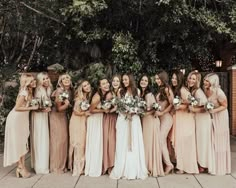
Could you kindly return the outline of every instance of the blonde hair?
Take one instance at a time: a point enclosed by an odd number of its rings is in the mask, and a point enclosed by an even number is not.
[[[28,90],[28,87],[34,79],[35,79],[33,75],[29,73],[23,73],[20,78],[20,90]]]
[[[187,81],[189,80],[192,75],[195,75],[196,77],[196,82],[194,86],[193,87],[194,90],[200,88],[201,80],[201,74],[196,70],[194,71],[193,71],[188,74]]]
[[[48,76],[48,73],[44,72],[42,72],[38,74],[37,77],[37,85],[35,93],[36,92],[41,91],[39,92],[46,93],[44,94],[48,97],[50,97],[50,96],[52,92],[52,86],[50,78],[49,79],[49,86],[48,88],[44,88],[43,85],[43,81],[44,77]]]
[[[66,76],[68,76],[70,79],[71,81],[71,76],[69,74],[65,73],[61,75],[60,75],[58,80],[57,87],[61,87],[60,88],[64,89],[64,87],[62,83],[62,79]],[[73,86],[72,85],[72,81],[71,84],[71,89]]]
[[[214,92],[216,92],[218,88],[220,88],[219,80],[219,76],[217,74],[213,73],[211,73],[207,74],[204,78],[204,80],[207,80],[210,84],[210,90]]]
[[[78,86],[77,90],[76,88],[74,100],[78,99],[83,100],[84,99],[83,84],[84,82],[88,82],[90,84],[87,80],[81,80],[80,82],[79,80]],[[91,90],[90,93],[88,93],[87,99],[89,100],[91,98],[92,92]]]

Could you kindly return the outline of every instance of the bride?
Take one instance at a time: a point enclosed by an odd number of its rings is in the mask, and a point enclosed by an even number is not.
[[[140,117],[134,113],[129,119],[125,114],[120,113],[117,120],[116,127],[116,147],[115,160],[114,167],[110,175],[110,178],[115,179],[125,178],[126,179],[144,179],[148,176],[148,172],[146,168],[145,161],[143,138]],[[122,77],[122,89],[119,90],[118,96],[119,98],[131,96],[132,97],[138,96],[140,92],[136,88],[133,76],[125,73]]]

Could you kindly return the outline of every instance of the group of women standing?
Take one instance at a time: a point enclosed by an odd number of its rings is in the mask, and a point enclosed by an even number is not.
[[[155,75],[155,81],[158,86],[158,92],[153,94],[151,81],[149,76],[143,75],[136,86],[134,78],[131,74],[116,75],[112,77],[111,88],[108,79],[104,78],[98,80],[96,92],[92,92],[90,83],[86,80],[79,81],[75,92],[73,89],[70,76],[66,74],[61,75],[58,80],[57,89],[53,92],[51,83],[47,73],[38,73],[37,78],[37,85],[33,76],[29,74],[22,74],[20,81],[20,88],[15,107],[7,116],[4,152],[4,167],[17,162],[18,166],[16,172],[17,177],[21,176],[25,178],[31,176],[24,163],[24,157],[28,150],[29,122],[29,111],[32,111],[30,120],[31,124],[30,129],[32,166],[36,173],[45,174],[50,172],[61,173],[71,170],[74,177],[83,174],[94,177],[108,173],[112,179],[124,178],[129,179],[144,179],[149,175],[154,177],[167,175],[175,169],[177,174],[189,173],[194,174],[205,172],[215,175],[223,175],[231,172],[231,164],[229,134],[229,124],[227,106],[227,99],[219,84],[219,77],[214,73],[207,74],[203,81],[203,91],[201,87],[201,74],[196,71],[190,72],[185,81],[183,72],[173,71],[170,83],[168,74],[163,70]],[[105,101],[109,101],[117,98],[136,97],[142,97],[146,102],[147,106],[144,116],[140,116],[136,114],[117,113],[117,106],[114,104],[107,108],[103,107]],[[31,105],[33,96],[41,100],[40,105]],[[205,105],[210,101],[215,107],[206,111]],[[189,100],[189,96],[193,96],[198,102],[194,106]],[[170,150],[174,150],[174,164],[170,157]],[[177,105],[172,102],[177,97],[181,102]],[[155,103],[159,104],[159,109],[152,108]],[[73,109],[72,115],[68,116],[69,109]]]

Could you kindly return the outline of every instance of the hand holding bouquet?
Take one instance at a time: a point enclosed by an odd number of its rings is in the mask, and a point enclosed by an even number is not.
[[[58,98],[60,102],[63,102],[67,99],[69,99],[69,94],[67,92],[63,92],[59,94]]]
[[[212,102],[208,101],[208,103],[207,101],[204,107],[206,111],[209,111],[214,109],[214,104]]]
[[[198,101],[194,96],[190,95],[188,96],[188,100],[192,107],[193,106],[197,106],[198,105]]]
[[[180,100],[179,96],[176,96],[173,100],[173,104],[175,109],[179,109],[177,108],[179,107],[181,103],[181,98]]]
[[[88,101],[89,100],[85,100],[81,102],[80,103],[80,109],[83,111],[87,111],[89,109],[90,105]]]
[[[111,101],[107,100],[106,100],[102,102],[101,108],[105,110],[109,110],[112,106],[112,105]]]
[[[155,102],[154,104],[153,102],[152,108],[156,111],[161,111],[161,105],[159,103]]]

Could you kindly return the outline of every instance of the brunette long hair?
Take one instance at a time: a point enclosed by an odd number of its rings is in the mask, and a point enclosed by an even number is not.
[[[175,74],[177,78],[177,86],[173,86],[171,83],[171,88],[173,92],[174,96],[178,96],[180,97],[181,95],[180,90],[183,85],[184,87],[184,76],[182,72],[177,70],[175,70],[172,72],[172,76]]]
[[[137,96],[138,94],[136,85],[135,80],[132,74],[128,74],[126,73],[122,75],[122,80],[123,78],[124,76],[128,76],[129,80],[129,86],[127,86],[131,88],[131,91],[133,96]],[[122,88],[120,92],[120,93],[122,97],[125,96],[126,92],[127,92],[127,88],[124,86],[123,81],[121,83]]]
[[[141,93],[141,97],[144,98],[145,98],[145,96],[149,93],[151,93],[151,88],[150,87],[151,81],[150,77],[145,74],[143,74],[140,78],[138,82],[138,88],[140,89]],[[147,77],[148,79],[148,84],[144,91],[144,93],[140,85],[140,83],[143,77]]]
[[[161,102],[162,101],[168,100],[168,98],[167,94],[165,90],[167,87],[168,91],[168,94],[170,94],[169,90],[171,89],[169,83],[169,77],[166,71],[163,70],[161,71],[160,72],[156,74],[158,76],[162,83],[160,87],[159,85],[159,91],[158,91],[160,94],[159,98]]]

